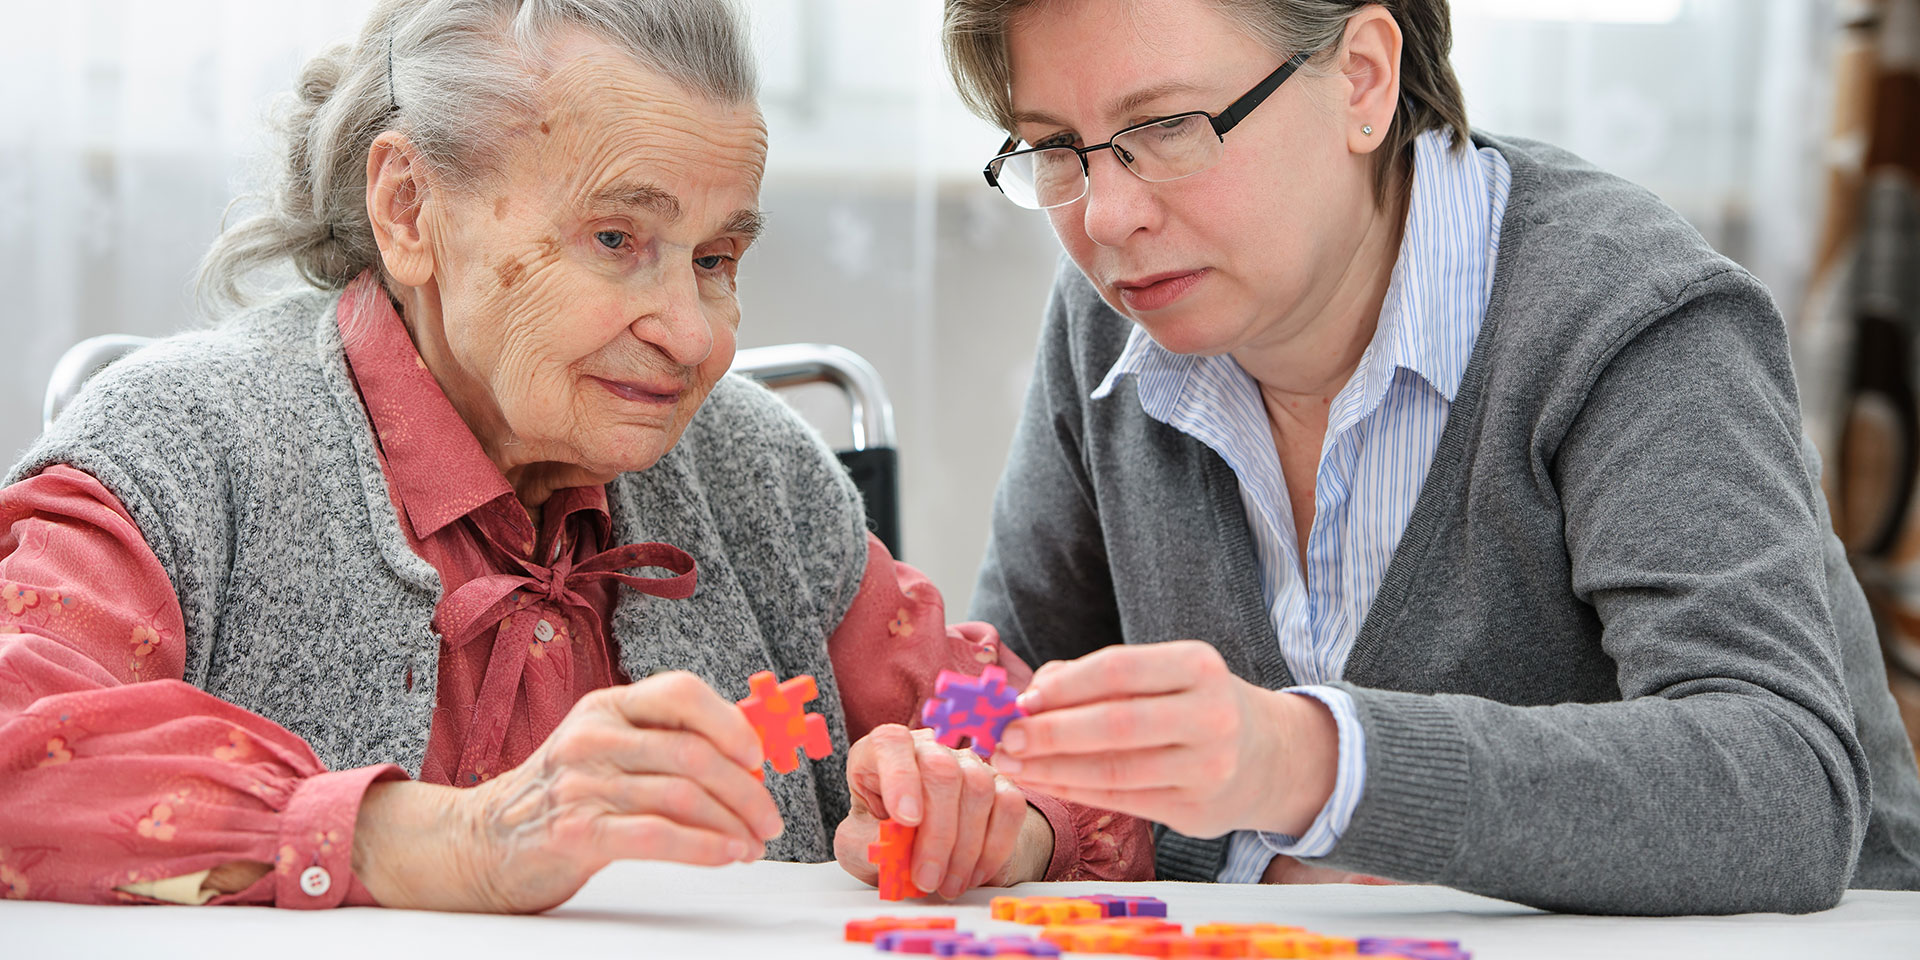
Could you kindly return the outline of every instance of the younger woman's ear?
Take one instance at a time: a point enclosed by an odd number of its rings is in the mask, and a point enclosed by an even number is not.
[[[1385,7],[1375,4],[1366,7],[1349,19],[1345,30],[1338,69],[1349,85],[1345,106],[1348,145],[1353,154],[1370,154],[1384,142],[1398,106],[1403,35],[1397,23]]]

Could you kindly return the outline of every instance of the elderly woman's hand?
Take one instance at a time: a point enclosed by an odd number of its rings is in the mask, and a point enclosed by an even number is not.
[[[1044,664],[1019,699],[1032,715],[1012,722],[1001,735],[994,764],[1021,783],[1063,799],[1155,820],[1190,836],[1217,836],[1235,829],[1257,829],[1298,836],[1306,831],[1331,794],[1337,770],[1337,726],[1329,710],[1311,697],[1262,689],[1234,676],[1214,646],[1196,640],[1132,646],[1109,646],[1077,660]]]
[[[835,832],[836,858],[851,875],[875,884],[878,873],[867,857],[868,845],[878,840],[878,820],[889,819],[917,827],[909,873],[916,887],[951,899],[980,884],[997,886],[1042,879],[1053,850],[1052,830],[1044,816],[1029,807],[1021,791],[968,749],[954,750],[937,743],[931,729],[909,730],[895,723],[876,728],[852,747],[847,764],[852,811]]]
[[[756,859],[784,827],[772,797],[753,775],[763,761],[761,742],[741,712],[691,673],[669,673],[586,695],[526,763],[470,791],[406,782],[375,785],[367,794],[356,827],[353,870],[385,906],[494,912],[535,912],[560,905],[610,861],[625,859],[669,860],[710,866]]]

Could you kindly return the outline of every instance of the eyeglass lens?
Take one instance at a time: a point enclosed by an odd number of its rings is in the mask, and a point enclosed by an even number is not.
[[[1189,114],[1125,131],[1112,139],[1112,151],[1133,174],[1148,182],[1164,182],[1194,175],[1217,161],[1223,150],[1223,143],[1204,114]],[[1079,153],[1070,147],[1040,149],[1006,158],[994,172],[1005,194],[1020,206],[1044,209],[1075,202],[1087,193],[1087,170]]]

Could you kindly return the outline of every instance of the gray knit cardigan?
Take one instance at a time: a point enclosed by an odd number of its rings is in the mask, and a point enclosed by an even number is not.
[[[427,743],[441,643],[429,624],[443,590],[434,568],[408,547],[392,505],[365,409],[351,380],[335,319],[336,296],[310,291],[151,347],[102,371],[9,474],[9,483],[56,463],[72,464],[97,478],[125,505],[169,576],[185,616],[186,682],[285,726],[304,739],[331,770],[392,762],[417,775]],[[744,697],[753,671],[814,675],[836,750],[831,757],[769,780],[788,829],[767,848],[771,859],[831,860],[833,830],[849,810],[843,766],[848,735],[825,644],[858,590],[865,563],[864,519],[856,491],[820,438],[765,389],[730,375],[719,382],[674,449],[646,471],[623,474],[607,486],[615,543],[665,541],[685,549],[697,560],[698,589],[691,599],[668,601],[621,589],[612,622],[620,666],[635,680],[663,670],[689,669],[732,700]]]
[[[1364,798],[1325,864],[1568,910],[1631,913],[1805,911],[1831,906],[1848,885],[1920,889],[1920,779],[1889,692],[1867,606],[1829,524],[1811,448],[1804,449],[1785,328],[1765,289],[1650,194],[1543,144],[1476,138],[1502,151],[1514,173],[1488,310],[1423,489],[1344,668],[1367,742]],[[1132,329],[1070,264],[1063,263],[1039,346],[1035,377],[1000,490],[973,610],[1031,663],[1079,656],[1106,644],[1208,639],[1240,677],[1271,689],[1293,683],[1268,617],[1235,474],[1207,445],[1144,414],[1132,385],[1090,401]],[[1163,878],[1213,880],[1225,843],[1165,832],[1156,851]]]

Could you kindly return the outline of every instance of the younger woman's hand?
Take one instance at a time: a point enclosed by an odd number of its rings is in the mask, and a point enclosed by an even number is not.
[[[1332,793],[1338,765],[1337,727],[1330,711],[1313,697],[1265,690],[1234,676],[1214,646],[1196,640],[1132,646],[1109,646],[1076,660],[1046,663],[1018,699],[1030,715],[1012,722],[1001,735],[994,765],[1023,785],[1066,800],[1154,820],[1192,837],[1216,836],[1238,829],[1258,829],[1297,836],[1307,830]]]

